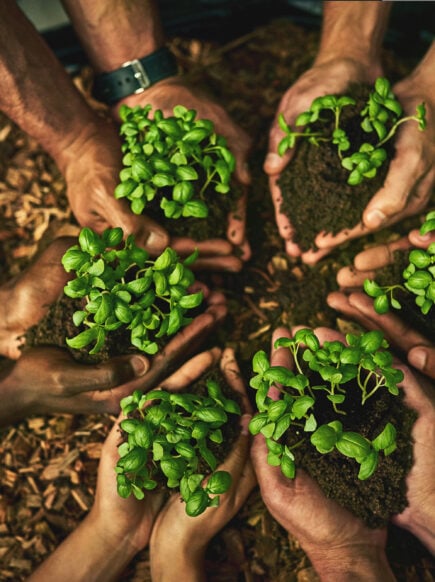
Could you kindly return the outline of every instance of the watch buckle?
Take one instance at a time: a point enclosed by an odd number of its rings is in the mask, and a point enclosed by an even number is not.
[[[151,82],[140,60],[135,59],[127,62],[122,65],[124,67],[130,66],[133,70],[133,75],[139,84],[139,88],[134,91],[134,95],[142,92],[150,86]]]

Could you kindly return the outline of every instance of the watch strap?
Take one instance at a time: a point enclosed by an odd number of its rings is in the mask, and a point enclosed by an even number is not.
[[[133,94],[141,93],[146,89],[159,81],[177,74],[178,70],[178,66],[175,58],[167,47],[162,47],[156,51],[140,59],[136,59],[125,63],[118,69],[110,72],[105,72],[95,76],[93,88],[93,94],[94,98],[107,104],[112,105],[123,98]]]

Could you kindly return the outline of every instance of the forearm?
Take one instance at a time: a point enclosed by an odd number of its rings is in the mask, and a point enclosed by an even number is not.
[[[145,56],[160,48],[164,43],[164,34],[160,21],[157,7],[154,0],[92,0],[63,0],[63,4],[86,51],[92,64],[97,72],[111,71],[120,67],[124,62]]]
[[[67,579],[71,582],[110,582],[118,579],[127,565],[133,558],[137,551],[129,542],[128,538],[120,537],[116,540],[110,539],[94,520],[91,512],[78,527],[55,551],[29,578],[27,582],[56,582]]]
[[[204,562],[205,553],[207,545],[199,547],[194,543],[185,546],[182,540],[178,540],[176,535],[170,539],[165,538],[161,539],[158,535],[152,535],[150,542],[150,557],[151,577],[154,582],[172,582],[175,580],[189,580],[189,582],[203,582],[206,580]],[[176,527],[173,532],[176,533]]]
[[[416,95],[423,95],[432,101],[434,101],[433,95],[435,91],[435,77],[433,73],[435,69],[435,41],[433,41],[430,47],[416,68],[412,72],[400,82],[395,85],[394,90],[400,93],[403,89],[408,94],[413,91]]]
[[[323,1],[323,18],[320,45],[316,63],[320,65],[328,61],[345,56],[349,59],[353,59],[364,64],[369,68],[380,67],[380,54],[383,40],[387,26],[392,2],[364,1],[338,1]]]
[[[340,548],[322,551],[315,550],[313,551],[308,550],[307,554],[310,559],[313,566],[320,578],[322,582],[377,582],[381,580],[384,582],[394,582],[395,578],[390,568],[383,548],[365,546],[357,547],[349,549],[344,549]]]
[[[58,153],[67,148],[85,133],[94,119],[94,115],[84,99],[74,86],[65,70],[35,29],[14,2],[8,2],[4,0],[0,2],[0,76],[2,80],[2,89],[0,93],[0,109],[26,132],[37,140],[47,152],[55,158]]]

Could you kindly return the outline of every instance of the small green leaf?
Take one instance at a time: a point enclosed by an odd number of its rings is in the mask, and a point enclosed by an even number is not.
[[[208,493],[215,494],[222,494],[226,492],[231,488],[232,478],[229,472],[223,471],[217,471],[212,474],[207,483],[205,489]]]

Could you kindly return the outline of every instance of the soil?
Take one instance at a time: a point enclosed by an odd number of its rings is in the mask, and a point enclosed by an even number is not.
[[[372,179],[366,179],[356,186],[347,185],[349,171],[342,167],[336,146],[330,142],[321,142],[316,147],[305,140],[298,144],[292,161],[283,172],[279,180],[282,196],[281,212],[289,218],[295,230],[294,240],[302,250],[317,249],[315,242],[316,235],[321,232],[335,235],[340,231],[353,228],[361,221],[362,213],[369,201],[383,184],[393,151],[390,141],[384,148],[387,153],[387,159]],[[351,85],[346,93],[356,101],[356,105],[344,108],[341,116],[340,127],[345,130],[352,145],[350,152],[358,151],[364,141],[373,145],[377,142],[376,134],[363,132],[360,126],[361,120],[360,113],[366,104],[371,87],[358,85]],[[328,135],[333,132],[334,122],[332,111],[328,122],[312,124],[312,130],[324,132]],[[327,118],[326,112],[322,117]]]
[[[229,345],[233,347],[245,378],[249,377],[251,355],[259,348],[269,350],[272,331],[278,325],[330,326],[344,332],[357,330],[358,326],[344,320],[325,305],[326,294],[337,288],[335,276],[339,268],[351,264],[354,255],[366,247],[405,234],[419,223],[421,217],[414,217],[384,231],[346,244],[312,268],[284,255],[282,241],[277,233],[267,179],[261,168],[267,149],[268,131],[282,94],[311,63],[317,51],[318,32],[294,26],[289,20],[281,19],[267,24],[225,45],[193,39],[174,38],[171,45],[188,80],[195,86],[211,93],[255,140],[249,166],[253,177],[248,207],[247,232],[253,251],[251,260],[240,274],[202,274],[198,277],[215,289],[225,291],[230,313],[223,326],[208,341],[209,345]],[[24,581],[33,570],[80,522],[93,503],[101,447],[115,419],[109,415],[53,415],[33,417],[0,432],[0,444],[2,496],[0,500],[0,580]],[[36,143],[5,118],[0,118],[0,142],[4,164],[0,165],[0,205],[3,215],[0,231],[0,254],[5,261],[0,283],[24,270],[39,249],[61,234],[77,234],[78,230],[67,203],[64,182],[53,162]],[[217,582],[298,582],[319,580],[296,539],[287,534],[268,513],[256,488],[239,512],[209,545],[206,564],[208,579]],[[434,579],[434,563],[427,550],[412,535],[389,524],[387,555],[398,582],[429,582]],[[149,581],[149,557],[146,549],[134,559],[121,578],[127,582]],[[392,82],[408,73],[415,62],[407,62],[384,50],[385,72]],[[91,72],[85,67],[74,82],[94,107],[101,107],[90,98]]]
[[[433,306],[427,315],[423,315],[420,309],[415,302],[415,295],[400,289],[394,290],[394,297],[398,300],[401,305],[401,310],[391,307],[391,311],[396,313],[405,321],[411,325],[413,329],[420,331],[430,341],[435,342],[435,309]],[[402,285],[403,281],[402,273],[409,263],[408,258],[410,250],[406,251],[395,251],[393,263],[377,271],[375,280],[380,286]]]
[[[319,484],[328,498],[336,499],[343,506],[359,517],[371,528],[384,527],[393,515],[402,511],[407,506],[405,478],[412,465],[412,443],[410,432],[416,419],[416,414],[404,406],[401,397],[394,397],[384,390],[368,400],[365,405],[361,407],[361,391],[357,385],[349,383],[346,387],[346,402],[339,407],[346,415],[336,415],[322,391],[317,394],[316,409],[316,416],[319,426],[338,419],[343,425],[343,430],[351,430],[359,433],[371,441],[383,430],[386,423],[392,418],[397,429],[397,448],[390,456],[379,455],[379,464],[374,474],[364,481],[357,479],[358,464],[335,450],[325,455],[317,452],[307,438],[302,445],[294,449],[296,467],[304,468]],[[289,446],[295,445],[302,438],[299,430],[293,428],[288,434],[286,439]],[[313,378],[312,385],[322,384],[321,377],[317,382]]]

